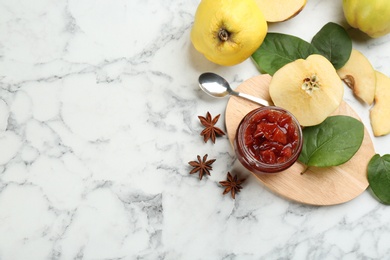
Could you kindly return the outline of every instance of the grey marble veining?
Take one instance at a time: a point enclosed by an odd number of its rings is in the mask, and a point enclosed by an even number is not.
[[[120,1],[86,0],[51,1],[47,0],[25,1],[1,0],[0,5],[0,259],[268,259],[386,259],[390,257],[390,208],[379,203],[368,190],[351,201],[340,205],[325,207],[304,205],[290,201],[271,192],[240,166],[226,136],[218,138],[216,143],[205,143],[199,134],[202,128],[197,117],[209,111],[213,115],[222,114],[217,126],[224,128],[226,99],[213,99],[201,92],[197,85],[199,73],[211,71],[221,74],[235,87],[245,80],[260,73],[250,59],[233,67],[221,67],[209,62],[192,47],[189,35],[198,1]],[[326,22],[333,21],[346,26],[339,1],[308,0],[307,6],[298,16],[286,22],[270,25],[269,30],[291,34],[309,40]],[[348,29],[356,47],[366,55],[377,69],[390,76],[390,36],[370,40],[354,30]],[[228,171],[247,177],[243,189],[234,200],[222,195],[223,189],[218,182],[225,179]],[[216,159],[211,174],[200,181],[196,174],[190,175],[188,161],[195,160],[198,153]],[[345,100],[358,112],[370,133],[369,107],[358,102],[346,88]],[[389,153],[390,138],[372,138],[378,154]]]

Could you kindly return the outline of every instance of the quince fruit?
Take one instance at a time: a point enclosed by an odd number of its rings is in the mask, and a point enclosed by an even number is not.
[[[372,129],[375,136],[382,136],[390,133],[390,122],[389,118],[390,112],[390,78],[380,72],[376,71],[376,79],[375,102],[374,106],[370,109],[370,117]]]
[[[349,59],[345,65],[337,71],[337,72],[340,77],[352,90],[355,96],[356,96],[366,103],[371,105],[374,100],[376,81],[375,71],[369,60],[360,52],[353,48]]]
[[[297,119],[302,126],[310,126],[319,124],[324,121],[327,117],[337,109],[342,101],[344,90],[342,83],[333,66],[326,57],[316,54],[309,56],[306,60],[302,59],[296,60],[285,65],[274,74],[271,80],[269,88],[270,96],[274,104],[291,112]]]
[[[343,9],[345,17],[347,21],[352,27],[357,28],[369,35],[370,37],[375,38],[385,35],[390,33],[390,0],[343,0]]]
[[[267,22],[280,22],[285,21],[294,17],[302,11],[306,4],[307,0],[271,0],[273,1],[267,0],[256,0],[256,2],[262,11],[264,15]]]
[[[229,66],[238,64],[250,57],[263,41],[267,32],[267,23],[262,12],[259,8],[254,0],[202,0],[199,5],[196,12],[193,26],[191,32],[191,40],[196,50],[203,54],[209,60],[217,64],[222,65]]]

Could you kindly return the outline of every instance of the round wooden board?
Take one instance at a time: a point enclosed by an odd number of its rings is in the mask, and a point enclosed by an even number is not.
[[[323,168],[310,167],[304,174],[301,174],[305,166],[298,162],[288,169],[280,173],[267,175],[258,175],[254,174],[264,185],[274,192],[284,197],[301,203],[313,205],[333,205],[343,203],[351,200],[361,194],[368,187],[367,172],[367,166],[370,159],[375,153],[374,147],[372,141],[366,128],[365,129],[365,136],[361,147],[351,160],[339,166]],[[228,137],[232,146],[238,124],[246,114],[260,106],[244,99],[232,96],[229,100],[226,109],[225,121]],[[259,75],[245,81],[237,87],[237,91],[260,97],[269,101],[270,99],[268,88],[271,78],[269,75]],[[334,114],[348,115],[360,119],[356,113],[348,104],[343,101],[339,108]]]

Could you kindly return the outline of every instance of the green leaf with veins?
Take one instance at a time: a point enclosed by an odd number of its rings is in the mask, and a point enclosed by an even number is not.
[[[272,75],[279,69],[285,65],[298,59],[305,59],[312,54],[319,54],[315,47],[309,43],[297,37],[290,35],[278,33],[268,33],[265,38],[263,42],[257,50],[252,54],[252,58],[259,68],[259,69],[268,74]]]
[[[313,38],[311,44],[318,50],[320,54],[326,57],[333,65],[336,69],[340,69],[349,59],[350,55],[352,51],[352,41],[345,29],[341,26],[335,23],[330,22],[321,28],[321,29]]]
[[[372,191],[382,203],[390,205],[390,154],[383,155],[382,157],[378,154],[373,156],[368,165],[368,180]]]
[[[308,166],[325,167],[332,166],[336,166],[344,163],[351,159],[361,146],[364,136],[364,126],[362,122],[350,116],[339,115],[329,117],[319,125],[303,128],[303,147],[298,160]]]

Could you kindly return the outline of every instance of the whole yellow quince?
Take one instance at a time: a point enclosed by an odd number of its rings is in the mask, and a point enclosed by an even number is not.
[[[217,64],[228,66],[235,65],[242,62],[251,56],[254,52],[262,43],[267,33],[267,23],[262,12],[259,8],[254,0],[202,0],[199,5],[196,12],[193,26],[191,32],[191,40],[196,50],[203,54],[209,60]]]
[[[370,37],[375,38],[385,35],[390,33],[390,0],[343,0],[343,10],[347,21],[352,27],[357,28],[369,35]]]

